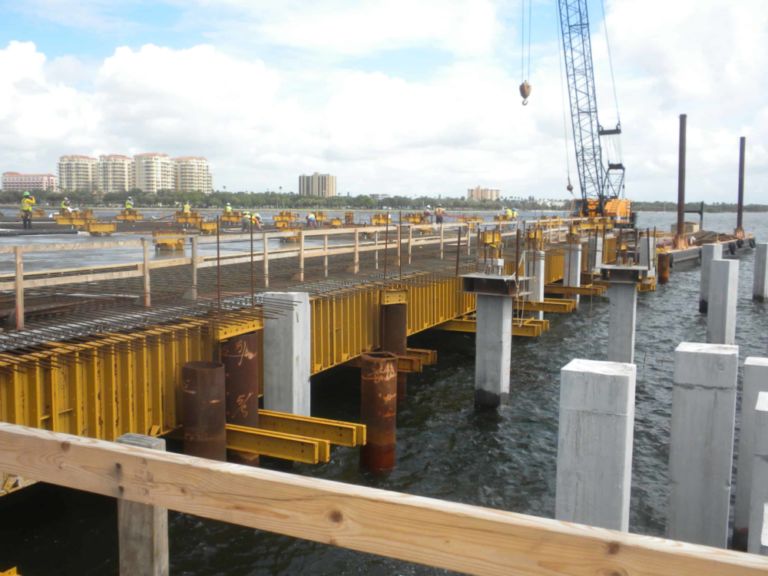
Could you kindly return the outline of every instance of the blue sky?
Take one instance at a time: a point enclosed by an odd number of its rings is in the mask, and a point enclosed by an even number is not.
[[[503,194],[564,197],[568,169],[576,182],[572,145],[563,126],[563,101],[555,1],[534,0],[532,10],[531,103],[520,107],[521,5],[518,0],[313,0],[169,0],[165,2],[90,0],[0,0],[0,170],[53,171],[60,154],[136,153],[151,150],[207,156],[214,168],[214,186],[238,190],[295,189],[298,174],[316,171],[335,173],[343,192],[459,196],[477,184],[502,189]],[[763,134],[768,133],[768,109],[765,103],[768,18],[760,0],[718,1],[605,0],[624,134],[622,143],[630,197],[666,200],[675,194],[677,114],[689,112],[689,180],[700,199],[730,201],[738,135],[748,136],[748,193],[765,194],[768,160]],[[599,1],[590,1],[594,51],[601,118],[606,125],[616,120]],[[724,94],[723,86],[739,87]]]

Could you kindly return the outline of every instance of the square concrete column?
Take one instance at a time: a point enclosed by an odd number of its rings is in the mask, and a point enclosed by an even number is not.
[[[476,329],[475,397],[475,406],[480,409],[495,408],[508,396],[510,379],[512,335],[512,320],[513,302],[511,297],[477,293]]]
[[[755,421],[757,400],[760,393],[768,392],[768,358],[749,357],[745,360],[743,375],[743,386],[741,406],[741,423],[738,449],[733,544],[736,549],[746,549],[747,535],[749,524],[753,456],[755,452]]]
[[[738,364],[738,346],[683,342],[675,350],[674,380],[669,465],[669,477],[671,488],[668,528],[668,535],[671,539],[725,548],[727,543],[736,401],[736,387]]]
[[[529,283],[529,293],[526,299],[532,302],[543,302],[545,297],[545,251],[531,250],[527,252],[526,269],[526,275],[530,278]],[[541,320],[544,316],[544,312],[537,312],[534,316]]]
[[[762,301],[768,300],[768,243],[759,243],[756,248],[754,260],[753,300]]]
[[[309,294],[300,292],[270,292],[263,295],[264,317],[264,408],[306,416],[311,415],[310,407],[311,317]]]
[[[631,478],[635,395],[636,367],[632,364],[574,359],[561,370],[560,407],[558,442],[555,516],[557,519],[624,531],[628,531]]]
[[[639,237],[639,244],[638,248],[639,260],[638,264],[647,270],[643,273],[644,277],[656,277],[655,254],[655,247],[656,239],[648,235]]]
[[[710,265],[709,298],[707,316],[707,342],[715,344],[735,344],[736,320],[737,310],[739,262],[734,260],[713,260]]]
[[[709,292],[709,287],[711,271],[711,264],[713,260],[721,260],[723,252],[722,249],[722,244],[704,244],[701,248],[700,292],[699,303],[699,311],[706,314],[708,310]]]
[[[619,265],[603,265],[601,269],[604,275],[609,272],[609,286],[608,290],[609,306],[609,324],[607,353],[608,361],[630,363],[634,362],[637,297],[637,284],[641,274],[648,270],[644,266],[638,265],[633,266]]]
[[[594,237],[590,237],[588,241],[589,255],[589,263],[590,269],[594,272],[598,272],[603,263],[603,237],[599,235]]]
[[[754,433],[752,474],[749,517],[748,552],[763,555],[768,555],[768,393],[760,392],[756,401],[753,428]]]
[[[566,244],[564,264],[564,276],[563,285],[570,287],[580,287],[581,283],[581,273],[582,247],[580,242]],[[576,301],[577,307],[581,297],[577,294],[578,295],[568,296],[572,298]]]
[[[169,572],[168,521],[167,509],[155,506],[130,501],[123,498],[117,498],[119,553],[119,567],[121,576],[145,575],[150,576],[167,576]],[[117,439],[117,443],[162,451],[166,450],[165,439],[136,434],[125,434]]]

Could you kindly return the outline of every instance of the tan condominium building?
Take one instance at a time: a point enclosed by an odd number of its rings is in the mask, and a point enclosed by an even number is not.
[[[135,176],[135,187],[146,193],[155,194],[160,190],[176,190],[176,176],[175,163],[167,154],[161,153],[143,153],[134,156]]]
[[[83,191],[94,192],[97,188],[97,170],[98,160],[92,157],[80,155],[69,155],[60,157],[58,165],[58,169],[59,187],[62,192],[68,192]]]
[[[135,186],[134,160],[130,157],[116,154],[110,155],[103,155],[99,157],[97,172],[97,183],[99,191],[106,194],[119,193],[123,193],[132,190]]]
[[[39,191],[54,191],[57,187],[57,179],[55,175],[51,174],[26,174],[15,172],[4,172],[2,175],[2,190],[6,192],[21,192],[28,191],[32,192]]]
[[[474,187],[476,188],[468,189],[467,193],[467,197],[469,200],[484,201],[498,201],[500,197],[500,190],[491,188],[482,188],[479,186]]]
[[[201,192],[208,194],[212,192],[212,177],[206,157],[187,156],[174,158],[175,168],[176,192]]]
[[[311,175],[300,175],[299,180],[299,194],[302,196],[328,197],[336,196],[336,177],[329,174],[320,174],[316,172]]]

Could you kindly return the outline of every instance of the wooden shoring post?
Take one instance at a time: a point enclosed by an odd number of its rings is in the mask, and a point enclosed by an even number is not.
[[[191,284],[191,298],[196,301],[198,297],[198,236],[191,236],[191,271],[192,275]]]
[[[444,258],[444,227],[442,223],[441,222],[439,231],[440,235],[440,241],[439,245],[440,259],[443,260]]]
[[[375,270],[379,270],[379,234],[378,229],[374,234],[374,247],[375,245],[374,254],[374,260]]]
[[[328,253],[329,247],[329,236],[326,232],[323,239],[324,240],[323,244],[324,256],[323,261],[324,277],[327,278],[329,274],[329,267],[328,269],[329,259]]]
[[[401,254],[402,232],[401,230],[402,226],[402,222],[403,221],[399,220],[397,226],[397,239],[396,256],[396,260],[398,267],[401,267]],[[402,214],[400,212],[400,217]]]
[[[269,254],[268,235],[265,230],[262,234],[262,253],[263,265],[264,287],[267,288],[269,287]]]
[[[359,230],[355,228],[354,235],[354,244],[353,267],[353,273],[355,274],[359,273],[360,265],[359,239]]]
[[[413,232],[413,226],[409,224],[408,229],[408,238],[407,243],[408,241],[407,248],[408,259],[407,262],[410,266],[412,262],[412,254]]]
[[[251,307],[254,308],[255,306],[255,279],[254,264],[255,266],[254,257],[254,244],[253,223],[253,219],[249,216],[250,255],[250,281],[251,303]]]
[[[149,243],[147,238],[142,238],[143,264],[142,268],[143,282],[143,307],[151,307],[151,293],[150,272]]]
[[[222,302],[221,270],[221,260],[220,237],[219,215],[216,219],[216,279],[217,301],[217,307],[219,312],[221,312]]]
[[[488,575],[577,576],[588,574],[653,574],[657,576],[698,576],[706,573],[721,576],[759,576],[768,571],[768,557],[600,528],[360,486],[130,446],[0,422],[0,468],[8,473],[106,496],[164,508],[201,517],[464,573]]]
[[[14,246],[15,270],[15,326],[17,330],[22,330],[25,326],[24,282],[23,251],[23,246]]]
[[[304,231],[300,229],[299,234],[299,281],[302,282],[304,281],[305,262],[305,242]]]

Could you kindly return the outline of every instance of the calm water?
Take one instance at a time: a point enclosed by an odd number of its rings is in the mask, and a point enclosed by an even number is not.
[[[294,466],[296,473],[548,517],[553,516],[556,461],[559,369],[574,357],[605,359],[608,301],[584,299],[577,314],[550,318],[551,330],[537,340],[515,339],[512,352],[512,385],[510,403],[495,414],[474,414],[473,407],[474,342],[472,336],[437,333],[418,336],[410,344],[439,349],[440,364],[410,378],[407,402],[398,415],[398,468],[382,480],[359,473],[357,450],[334,448],[332,462],[318,467]],[[671,283],[653,293],[639,294],[636,353],[638,371],[632,497],[631,531],[655,535],[664,535],[668,489],[667,468],[673,350],[680,341],[705,341],[706,325],[698,310],[699,268],[673,271]],[[41,486],[0,502],[0,568],[17,564],[25,576],[47,574],[115,574],[117,556],[114,502],[108,499]],[[170,530],[172,571],[174,575],[365,574],[441,574],[445,572],[172,513]],[[753,254],[741,257],[737,336],[741,358],[767,353],[768,306],[751,302]],[[358,420],[359,386],[355,370],[338,370],[315,381],[313,388],[314,415]],[[746,214],[745,226],[761,240],[768,238],[768,215]],[[642,214],[638,225],[666,227],[676,218],[673,213]],[[732,230],[735,214],[706,215],[707,229]]]

